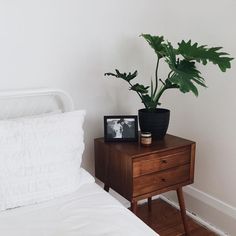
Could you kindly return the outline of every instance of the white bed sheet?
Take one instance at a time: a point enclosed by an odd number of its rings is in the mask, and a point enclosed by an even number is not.
[[[92,177],[87,175],[84,180],[85,184],[77,191],[72,194],[46,202],[38,204],[0,212],[0,235],[3,236],[146,236],[157,236],[157,234],[134,215],[95,183]]]

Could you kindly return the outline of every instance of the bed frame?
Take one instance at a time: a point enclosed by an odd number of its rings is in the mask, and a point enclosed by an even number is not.
[[[64,91],[59,89],[30,89],[26,90],[20,90],[4,91],[0,91],[0,104],[1,110],[0,115],[0,119],[4,119],[15,118],[25,116],[37,115],[51,112],[60,110],[62,112],[66,112],[74,110],[74,106],[73,101],[70,95]]]
[[[75,201],[75,195],[70,195],[53,200],[53,205],[50,200],[41,205],[38,214],[36,206],[29,206],[29,210],[23,207],[4,212],[0,216],[0,235],[10,236],[19,235],[20,230],[25,235],[31,235],[35,231],[35,235],[57,235],[54,233],[58,232],[62,235],[73,235],[76,229],[79,235],[88,235],[80,232],[93,231],[93,227],[85,227],[91,220],[91,215],[94,216],[92,221],[99,230],[101,228],[99,235],[104,235],[104,227],[107,227],[106,222],[102,217],[107,217],[107,214],[110,215],[110,220],[114,216],[120,216],[121,220],[117,220],[119,227],[113,225],[112,219],[106,230],[110,232],[115,232],[108,235],[118,235],[115,231],[122,232],[124,236],[127,230],[127,235],[149,235],[151,236],[158,235],[129,211],[106,193],[92,181],[89,186],[85,186],[83,191],[74,193],[80,199]],[[43,114],[55,111],[68,112],[74,109],[72,98],[64,91],[56,89],[35,89],[31,90],[0,91],[0,104],[1,110],[0,115],[0,119],[6,119]],[[63,203],[64,205],[60,218],[62,222],[66,222],[62,227],[58,222],[58,211]],[[85,204],[89,199],[90,199],[85,208],[83,206],[79,209],[81,199],[86,199]],[[101,227],[96,226],[98,217],[103,220],[100,221]],[[105,208],[105,212],[101,213],[101,203]],[[84,172],[83,178],[88,178],[89,174]],[[42,209],[46,210],[46,215],[42,215]],[[27,225],[29,219],[32,219],[32,224]],[[51,211],[55,210],[55,215],[51,215]],[[71,208],[71,201],[76,205]],[[83,218],[81,213],[88,214]],[[17,224],[12,228],[12,222]],[[91,203],[91,199],[94,199],[94,204]],[[50,227],[47,225],[53,223]],[[74,209],[77,211],[76,216]],[[48,220],[44,218],[48,216]],[[95,207],[95,210],[91,212]],[[24,220],[26,216],[26,222]]]

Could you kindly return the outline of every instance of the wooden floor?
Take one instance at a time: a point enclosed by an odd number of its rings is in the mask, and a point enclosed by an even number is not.
[[[147,204],[146,204],[139,206],[137,213],[138,217],[140,218],[161,236],[181,236],[185,235],[180,214],[179,211],[168,204],[164,201],[159,199],[158,200],[154,200],[152,203],[152,208],[151,213],[148,209]],[[216,235],[195,222],[190,218],[188,218],[188,222],[190,229],[191,233],[190,236],[216,236]]]

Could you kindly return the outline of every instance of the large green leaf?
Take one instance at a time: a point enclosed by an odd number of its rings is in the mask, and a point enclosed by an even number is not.
[[[154,50],[158,57],[161,58],[165,55],[165,49],[164,45],[165,45],[164,37],[162,36],[153,36],[149,34],[141,34],[140,36],[144,38]]]
[[[126,74],[128,73],[120,73],[119,70],[116,69],[115,72],[116,70],[116,74],[114,73],[106,73],[103,75],[108,76],[112,76],[123,79],[124,80],[128,82],[129,82],[137,76],[137,70],[133,73],[128,72],[130,73]]]
[[[142,34],[141,37],[143,37],[155,52],[157,56],[157,61],[155,73],[155,82],[151,81],[150,86],[145,86],[137,83],[133,85],[132,80],[137,76],[137,72],[121,73],[118,69],[113,73],[105,73],[105,75],[123,79],[130,84],[130,89],[136,92],[141,99],[146,108],[150,110],[155,109],[159,103],[160,98],[167,89],[179,89],[182,93],[192,92],[198,97],[198,86],[206,87],[205,81],[200,72],[196,67],[196,61],[205,65],[209,62],[219,66],[220,70],[224,72],[231,67],[231,60],[233,60],[228,53],[222,52],[222,47],[209,47],[205,45],[199,45],[190,41],[182,41],[179,43],[177,48],[174,48],[170,42],[164,40],[164,36],[155,36],[148,34]],[[162,57],[169,66],[170,70],[164,80],[160,79],[157,74],[160,60]],[[161,81],[161,86],[159,86],[158,79]]]
[[[208,61],[218,65],[221,71],[225,73],[226,69],[231,68],[231,64],[230,61],[234,59],[229,57],[228,58],[229,53],[221,52],[222,47],[213,47],[209,48],[205,45],[198,46],[198,43],[196,43],[192,44],[190,39],[187,43],[183,39],[180,44],[179,42],[178,44],[179,46],[177,50],[177,53],[182,55],[182,56],[188,60],[196,60],[196,61],[201,63],[204,65],[206,65]]]
[[[194,96],[198,96],[198,91],[196,87],[188,77],[184,76],[181,74],[179,74],[175,73],[171,78],[171,82],[178,85],[181,92],[186,93],[191,91],[196,95]]]
[[[204,87],[206,87],[204,79],[200,76],[200,72],[196,69],[195,64],[195,62],[188,61],[185,59],[182,60],[177,62],[177,64],[173,67],[171,64],[171,69],[172,69],[174,73],[173,74],[169,79],[172,83],[178,85],[181,92],[185,93],[191,91],[197,96],[198,96],[198,90],[195,84],[193,83],[195,83]]]
[[[176,52],[174,48],[173,47],[169,41],[166,45],[164,45],[165,50],[166,54],[165,57],[166,61],[169,65],[171,67],[175,68],[175,66],[177,62],[176,56]]]
[[[137,83],[135,84],[132,86],[131,86],[130,90],[132,90],[138,92],[142,94],[144,94],[148,93],[149,86],[145,86]]]
[[[186,59],[180,60],[176,55],[177,52],[169,42],[166,46],[166,61],[168,64],[172,72],[170,76],[167,81],[171,81],[171,85],[167,86],[171,88],[174,84],[175,85],[180,89],[180,91],[184,93],[192,91],[197,97],[198,95],[198,91],[196,85],[193,83],[195,83],[204,87],[206,87],[204,79],[201,77],[201,73],[196,69],[195,63],[194,61],[190,61]]]

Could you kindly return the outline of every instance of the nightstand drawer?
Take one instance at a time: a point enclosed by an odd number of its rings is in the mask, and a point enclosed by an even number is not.
[[[136,177],[155,172],[162,170],[164,170],[178,166],[183,165],[190,163],[191,155],[191,151],[190,147],[185,147],[177,150],[153,154],[142,157],[136,158],[133,161],[133,177]]]
[[[181,183],[188,181],[190,178],[190,166],[189,164],[163,171],[157,172],[150,174],[134,178],[133,181],[133,196],[137,196],[151,192],[158,190]]]

